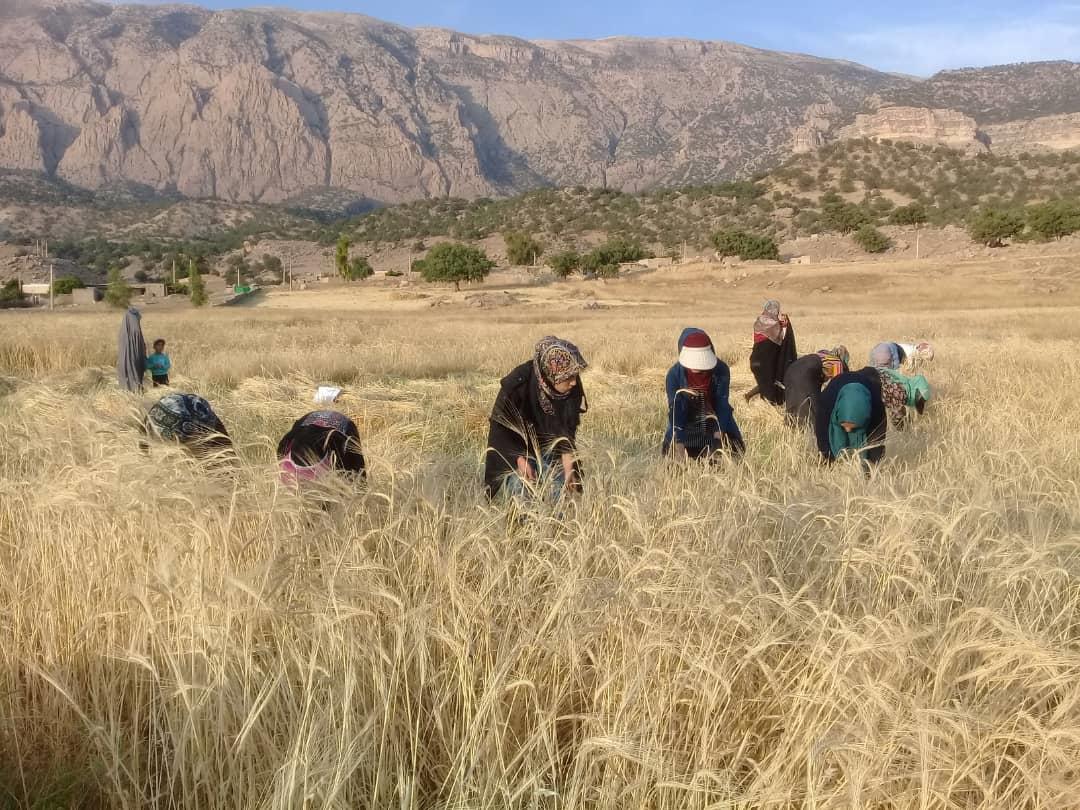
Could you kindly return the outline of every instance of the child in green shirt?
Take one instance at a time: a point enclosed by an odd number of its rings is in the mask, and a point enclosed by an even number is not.
[[[159,338],[153,342],[153,353],[147,357],[146,366],[152,377],[154,387],[169,385],[169,372],[171,368],[170,358],[164,352],[166,341]]]

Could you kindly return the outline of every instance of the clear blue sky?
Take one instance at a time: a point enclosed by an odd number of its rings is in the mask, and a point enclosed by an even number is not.
[[[900,0],[886,3],[851,0],[531,0],[333,0],[203,0],[215,8],[273,4],[312,10],[352,11],[411,26],[439,26],[471,33],[502,33],[533,39],[597,38],[611,35],[672,36],[735,41],[765,48],[805,52],[860,62],[880,69],[924,75],[943,68],[1053,59],[1080,60],[1080,2],[1046,2],[1039,0]]]

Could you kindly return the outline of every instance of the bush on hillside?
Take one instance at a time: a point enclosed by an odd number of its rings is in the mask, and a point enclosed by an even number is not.
[[[857,205],[849,202],[845,202],[832,194],[832,198],[823,204],[821,219],[822,225],[828,230],[844,234],[852,233],[869,222],[869,218],[864,209]]]
[[[891,240],[872,225],[867,224],[860,227],[854,236],[854,240],[859,247],[869,253],[875,254],[884,252],[892,246]]]
[[[529,234],[521,231],[512,231],[504,234],[508,260],[511,265],[532,265],[543,253],[543,246]]]
[[[969,222],[968,229],[971,238],[990,247],[1000,247],[1005,239],[1013,238],[1022,232],[1024,228],[1024,218],[1017,212],[987,206],[980,209],[972,216]]]
[[[1044,240],[1058,239],[1076,232],[1080,229],[1080,207],[1075,202],[1067,200],[1053,200],[1048,202],[1032,205],[1026,209],[1026,217],[1027,225],[1035,235]]]
[[[929,216],[925,205],[918,201],[894,209],[889,218],[890,223],[897,225],[910,226],[918,226],[924,224],[928,221]]]
[[[728,230],[715,233],[711,239],[719,257],[736,256],[743,260],[779,260],[780,256],[778,246],[774,239],[768,236],[753,234],[738,230]]]
[[[553,254],[548,258],[547,263],[558,276],[565,278],[577,271],[581,266],[581,256],[577,251],[572,249]]]
[[[614,238],[581,257],[581,265],[583,272],[592,273],[602,277],[611,277],[613,267],[616,275],[620,264],[639,261],[646,258],[646,252],[639,243],[621,238]]]

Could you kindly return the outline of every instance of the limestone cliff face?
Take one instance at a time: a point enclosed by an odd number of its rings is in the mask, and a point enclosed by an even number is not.
[[[1015,121],[989,126],[985,129],[994,152],[1010,153],[1075,149],[1080,148],[1080,113],[1046,116],[1022,121]]]
[[[0,17],[0,167],[45,171],[88,189],[121,182],[239,201],[280,201],[314,188],[339,187],[384,202],[434,195],[496,195],[548,184],[585,184],[637,189],[662,183],[708,182],[769,165],[785,156],[808,107],[819,104],[852,115],[867,92],[884,88],[889,78],[859,66],[807,57],[774,54],[722,43],[618,39],[595,42],[530,42],[508,37],[474,37],[441,30],[410,30],[355,15],[298,13],[274,10],[214,11],[179,6],[118,6],[52,0],[45,6],[25,4]]]
[[[887,137],[931,138],[959,144],[973,136],[967,103],[993,106],[1000,120],[1009,120],[1008,89],[1028,76],[1021,66],[1004,72],[948,74],[923,82],[883,74],[849,63],[690,40],[609,39],[600,41],[534,42],[499,36],[479,37],[432,29],[410,30],[357,15],[301,13],[273,9],[211,11],[189,6],[114,6],[80,0],[10,0],[0,8],[0,167],[42,171],[89,189],[123,183],[235,201],[278,202],[317,189],[337,188],[383,202],[444,195],[500,195],[543,185],[603,185],[636,191],[650,186],[713,182],[769,167],[796,150],[816,149],[865,110],[941,93],[959,104],[925,102],[926,110],[860,119],[854,130]],[[1052,105],[1054,113],[1080,113],[1080,95],[1064,85],[1042,92],[1029,106]],[[1076,74],[1057,69],[1037,74],[1047,81]]]
[[[907,107],[883,107],[874,113],[857,115],[854,123],[838,131],[838,137],[847,139],[854,138],[890,139],[904,141],[933,143],[960,149],[985,150],[983,138],[974,119],[954,110]]]

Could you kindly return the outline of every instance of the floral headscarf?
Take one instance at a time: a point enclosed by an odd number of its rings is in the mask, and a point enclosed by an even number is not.
[[[783,328],[780,323],[781,303],[773,298],[765,302],[762,313],[758,317],[754,325],[754,333],[762,335],[777,344],[781,344],[783,340]]]
[[[577,377],[588,366],[577,347],[568,341],[552,336],[546,336],[537,343],[534,352],[533,367],[539,390],[539,402],[544,412],[549,415],[554,415],[554,406],[552,401],[565,399],[570,395],[557,392],[554,385]]]

